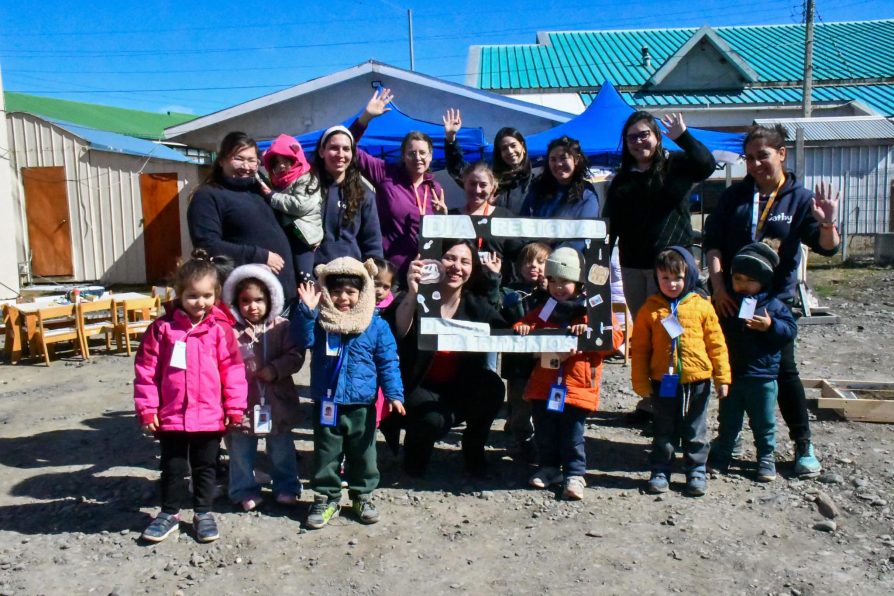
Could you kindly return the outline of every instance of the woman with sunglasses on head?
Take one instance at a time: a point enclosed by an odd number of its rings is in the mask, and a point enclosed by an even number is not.
[[[187,212],[187,220],[190,237],[194,247],[205,249],[211,256],[223,255],[233,259],[235,266],[253,263],[268,265],[282,285],[287,300],[296,296],[296,281],[289,241],[274,212],[263,196],[257,177],[260,154],[255,140],[240,132],[230,132],[222,141],[211,172],[191,197]]]

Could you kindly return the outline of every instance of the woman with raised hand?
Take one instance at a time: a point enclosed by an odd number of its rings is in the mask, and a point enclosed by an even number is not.
[[[525,138],[516,128],[504,127],[499,130],[495,136],[493,144],[494,151],[492,163],[492,169],[498,184],[493,205],[507,209],[514,214],[519,214],[533,179],[532,166],[528,156]],[[460,110],[450,108],[443,116],[445,135],[445,144],[444,148],[448,171],[452,178],[462,187],[464,183],[462,173],[467,165],[461,148],[456,141],[456,136],[463,124]]]

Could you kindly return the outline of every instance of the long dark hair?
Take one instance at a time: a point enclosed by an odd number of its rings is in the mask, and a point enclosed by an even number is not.
[[[493,171],[498,180],[498,184],[502,186],[505,179],[519,175],[526,177],[530,175],[532,167],[530,162],[525,138],[516,128],[510,127],[504,127],[497,132],[494,140]],[[518,141],[522,146],[525,152],[524,160],[519,168],[515,170],[511,169],[509,165],[503,159],[500,148],[500,142],[506,137],[511,137]]]
[[[249,148],[253,149],[256,154],[259,161],[261,156],[256,141],[245,133],[237,131],[234,131],[227,134],[222,140],[211,170],[202,182],[204,184],[219,186],[224,182],[225,178],[221,164],[243,150]]]
[[[566,135],[552,140],[547,147],[547,160],[550,153],[557,148],[561,148],[573,156],[576,162],[573,172],[567,200],[571,203],[582,200],[586,184],[586,178],[589,167],[589,163],[581,148],[579,141]],[[547,162],[542,173],[534,180],[533,187],[537,202],[551,200],[558,191],[559,184],[553,175]]]
[[[324,195],[328,196],[329,188],[336,183],[326,169],[324,160],[321,153],[327,142],[336,134],[343,134],[351,140],[352,156],[341,185],[342,197],[346,205],[343,214],[341,226],[346,227],[350,226],[364,199],[366,192],[361,179],[361,172],[358,164],[356,143],[353,138],[342,130],[337,129],[321,137],[314,152],[313,168],[319,179]]]
[[[486,291],[486,282],[477,248],[473,245],[471,241],[466,239],[444,239],[442,243],[441,255],[443,256],[450,249],[458,245],[466,246],[470,251],[472,258],[472,271],[468,280],[461,289],[463,292],[468,291],[478,294],[484,294]]]
[[[647,173],[649,187],[660,187],[663,183],[667,162],[666,156],[662,141],[662,133],[654,117],[647,111],[637,111],[629,116],[622,128],[621,139],[621,173],[630,171],[637,163],[631,154],[627,145],[626,136],[628,129],[637,123],[642,121],[647,123],[648,127],[656,138],[657,142],[650,167]]]
[[[788,135],[788,131],[782,125],[777,123],[773,126],[769,127],[762,125],[755,125],[749,128],[743,141],[742,148],[744,153],[747,145],[756,140],[763,140],[765,144],[778,150],[784,148]]]

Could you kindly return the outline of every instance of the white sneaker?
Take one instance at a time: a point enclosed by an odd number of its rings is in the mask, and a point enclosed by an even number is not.
[[[565,481],[564,486],[563,497],[568,500],[582,500],[584,495],[584,490],[586,486],[585,479],[580,476],[570,476]]]
[[[542,467],[529,478],[529,485],[536,488],[545,489],[551,485],[560,483],[563,479],[563,475],[559,469],[552,467]]]

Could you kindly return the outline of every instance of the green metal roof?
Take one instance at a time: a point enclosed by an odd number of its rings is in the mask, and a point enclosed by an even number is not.
[[[155,113],[58,99],[12,92],[4,92],[6,112],[26,112],[50,119],[63,121],[87,127],[135,137],[155,140],[164,138],[163,129],[195,119],[196,115],[179,113]]]
[[[539,35],[544,42],[536,45],[476,46],[470,51],[479,53],[477,83],[480,88],[501,91],[530,89],[597,88],[607,79],[617,86],[641,87],[652,74],[697,32],[696,28],[563,32],[550,32]],[[856,22],[821,23],[815,26],[814,77],[817,82],[894,76],[894,63],[891,59],[891,49],[894,45],[894,19]],[[804,25],[799,24],[783,25],[718,27],[713,30],[758,74],[761,83],[801,81],[803,73]],[[643,67],[641,51],[644,46],[648,46],[652,68]]]
[[[746,89],[740,92],[701,94],[687,94],[651,92],[621,92],[621,95],[629,105],[640,108],[695,105],[772,104],[784,103],[801,104],[802,92],[801,88],[764,88],[760,89]],[[813,87],[812,98],[814,102],[860,101],[881,114],[890,117],[894,116],[894,85],[856,85],[845,86]],[[579,93],[584,105],[590,104],[597,93]]]

